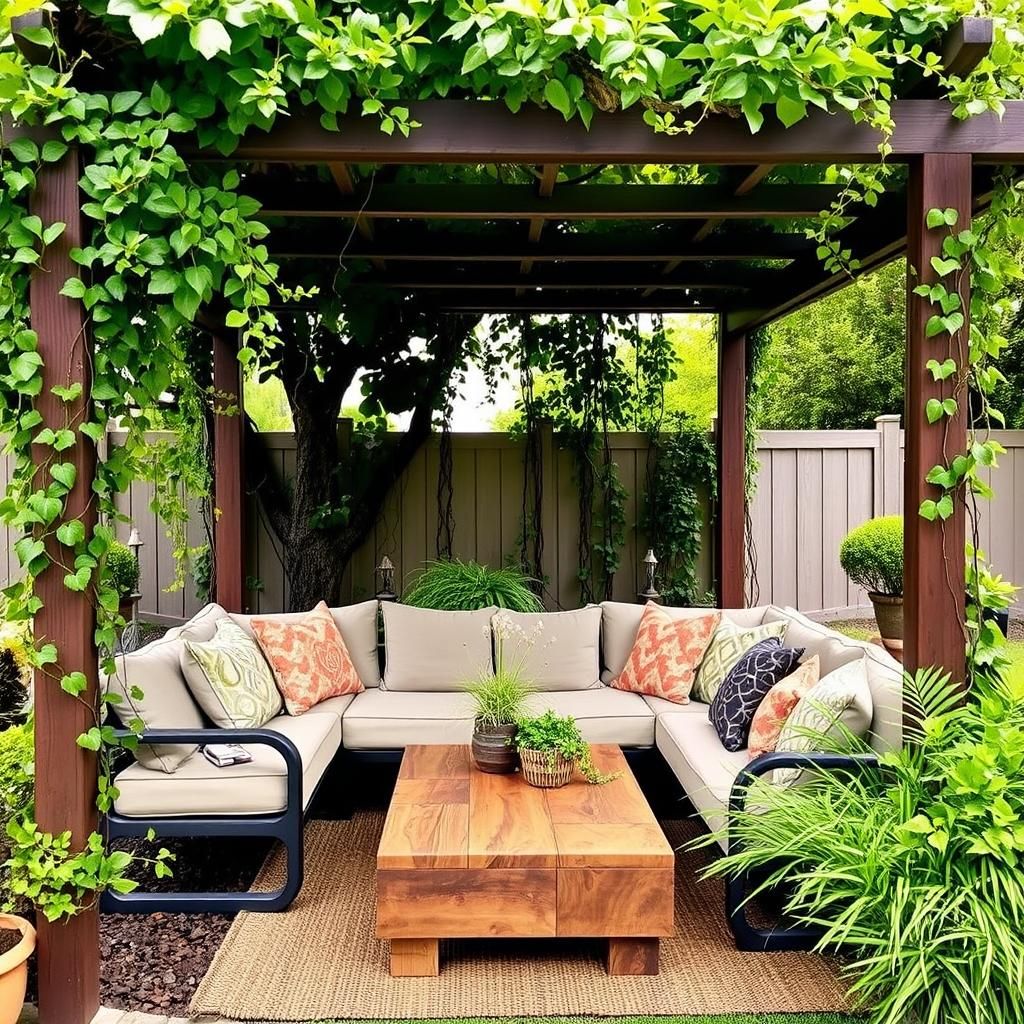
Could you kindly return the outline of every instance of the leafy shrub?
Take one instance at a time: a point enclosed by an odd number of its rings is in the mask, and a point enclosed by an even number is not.
[[[3,622],[0,626],[0,728],[12,723],[24,721],[31,672],[28,656],[29,636],[26,624],[17,622]]]
[[[9,883],[9,869],[4,865],[11,853],[7,830],[9,821],[25,816],[31,817],[34,800],[34,755],[32,722],[10,727],[0,733],[0,902],[14,906]],[[24,909],[23,900],[12,909]]]
[[[438,610],[475,610],[492,606],[520,612],[535,612],[543,610],[540,601],[530,588],[530,580],[518,570],[510,567],[496,569],[477,563],[454,559],[431,562],[420,574],[402,599],[405,604]]]
[[[820,773],[802,787],[784,788],[764,782],[752,786],[749,809],[732,817],[740,848],[708,869],[715,875],[762,869],[768,874],[762,888],[785,882],[789,893],[783,910],[801,923],[825,929],[818,948],[847,955],[854,997],[869,1011],[874,1024],[999,1024],[1024,1018],[1024,681],[978,680],[967,703],[948,677],[928,669],[906,679],[908,745],[882,758],[882,771]]]
[[[850,531],[842,543],[840,550],[840,562],[843,569],[854,584],[864,587],[867,591],[887,595],[903,595],[903,518],[899,514],[871,519]]]
[[[128,547],[122,543],[115,541],[110,545],[106,558],[106,568],[107,574],[112,584],[117,590],[123,601],[136,591],[139,581],[139,566],[134,556]]]
[[[551,709],[539,716],[519,720],[515,741],[518,750],[529,750],[549,753],[549,759],[553,764],[556,754],[560,754],[564,759],[574,762],[589,783],[602,784],[613,780],[618,775],[605,775],[599,772],[592,762],[590,746],[582,737],[575,719],[571,716],[560,717]]]

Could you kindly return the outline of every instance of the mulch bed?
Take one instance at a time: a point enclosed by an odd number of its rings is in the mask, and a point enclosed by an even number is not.
[[[101,998],[103,1005],[120,1009],[156,1012],[170,1016],[185,1015],[193,993],[206,972],[235,915],[154,913],[101,915],[100,930],[101,970]],[[198,839],[194,840],[168,840],[162,843],[176,855],[173,879],[157,880],[143,864],[136,875],[145,891],[247,891],[270,847],[270,841],[227,839]],[[142,840],[120,842],[117,846],[144,856],[152,854],[152,845]]]

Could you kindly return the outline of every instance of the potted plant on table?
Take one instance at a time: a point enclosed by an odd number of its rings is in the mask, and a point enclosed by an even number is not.
[[[867,591],[872,604],[883,645],[892,653],[901,655],[903,645],[903,518],[899,514],[872,519],[851,530],[843,541],[840,550],[840,564],[850,580]]]
[[[485,628],[486,636],[494,636],[495,655],[494,668],[485,672],[466,688],[474,704],[474,730],[472,740],[472,753],[478,769],[487,773],[504,774],[514,772],[520,764],[514,743],[518,722],[525,714],[526,700],[534,687],[523,678],[525,656],[541,630],[540,624],[529,634],[505,613],[499,611]],[[506,650],[506,643],[511,640],[519,641],[519,655],[510,655]]]
[[[554,788],[566,785],[571,781],[574,768],[578,768],[585,779],[592,784],[604,784],[618,777],[618,773],[610,775],[601,774],[593,763],[590,746],[582,737],[575,719],[571,716],[559,717],[552,709],[539,716],[520,720],[514,739],[519,753],[524,778],[532,785],[543,788]]]

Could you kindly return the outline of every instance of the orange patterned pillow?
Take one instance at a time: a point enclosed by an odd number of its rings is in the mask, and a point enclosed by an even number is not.
[[[615,688],[662,698],[677,703],[688,703],[696,672],[722,616],[717,612],[692,618],[673,619],[659,606],[649,602],[645,607],[634,644],[623,670],[610,684]]]
[[[254,617],[249,624],[272,670],[289,715],[300,715],[315,705],[332,697],[360,692],[364,689],[340,632],[325,602],[321,602],[300,622],[284,622],[270,618]]]
[[[818,682],[820,674],[819,657],[815,655],[802,664],[793,672],[774,685],[769,691],[756,710],[751,726],[748,744],[749,755],[751,759],[762,754],[774,752],[785,723],[803,696]]]

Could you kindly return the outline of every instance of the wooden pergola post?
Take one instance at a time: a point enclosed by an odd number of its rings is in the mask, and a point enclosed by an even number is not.
[[[91,708],[98,684],[97,650],[94,643],[95,615],[88,594],[69,591],[63,584],[64,571],[56,563],[36,578],[34,590],[43,603],[33,622],[35,641],[56,644],[63,671],[83,671],[89,684],[80,702],[62,691],[58,680],[39,670],[35,676],[35,818],[41,830],[57,834],[70,829],[74,845],[80,848],[97,826],[97,760],[95,754],[76,745],[76,738],[94,724]],[[70,150],[59,163],[41,167],[31,205],[45,225],[64,221],[65,233],[46,249],[44,266],[34,269],[30,286],[31,325],[38,337],[38,350],[44,361],[44,383],[36,404],[45,425],[55,430],[87,419],[90,384],[90,339],[80,302],[59,294],[66,279],[79,273],[69,257],[70,248],[84,245],[77,150]],[[65,923],[51,924],[38,914],[38,999],[41,1024],[87,1024],[99,1008],[99,919],[96,907],[84,910]],[[74,445],[60,454],[57,461],[74,463],[77,478],[68,498],[64,519],[80,518],[89,534],[98,520],[92,488],[97,453],[93,442],[76,431]],[[34,445],[34,456],[40,465],[37,487],[48,486],[52,449]],[[82,383],[82,397],[67,405],[50,392],[53,385],[65,386]],[[46,543],[51,557],[67,557],[52,535]]]
[[[717,605],[724,608],[739,608],[745,605],[745,432],[746,410],[746,335],[727,333],[725,317],[721,317],[719,327],[717,428],[716,432],[718,497],[715,530],[715,552]]]
[[[924,481],[929,470],[965,448],[967,428],[967,395],[957,395],[957,414],[929,425],[924,411],[929,398],[950,398],[953,379],[936,383],[925,365],[933,357],[940,363],[951,356],[961,368],[966,365],[968,321],[954,337],[944,333],[928,339],[925,326],[936,310],[927,299],[912,294],[918,284],[938,281],[931,258],[940,255],[946,229],[928,229],[925,222],[929,209],[956,209],[960,215],[955,231],[969,228],[972,208],[972,157],[968,154],[929,153],[911,159],[909,166],[908,204],[906,389],[904,491],[904,663],[909,672],[923,666],[941,666],[961,682],[965,674],[964,606],[965,508],[958,500],[952,518],[930,522],[918,514],[922,500],[939,497],[938,489]],[[966,322],[969,318],[969,283],[966,274],[943,279],[950,291],[958,284]]]
[[[214,593],[216,601],[228,611],[239,612],[243,610],[245,574],[244,541],[244,431],[241,370],[232,333],[223,328],[213,331],[213,378],[215,415],[214,420],[214,503],[215,507],[214,544]]]

